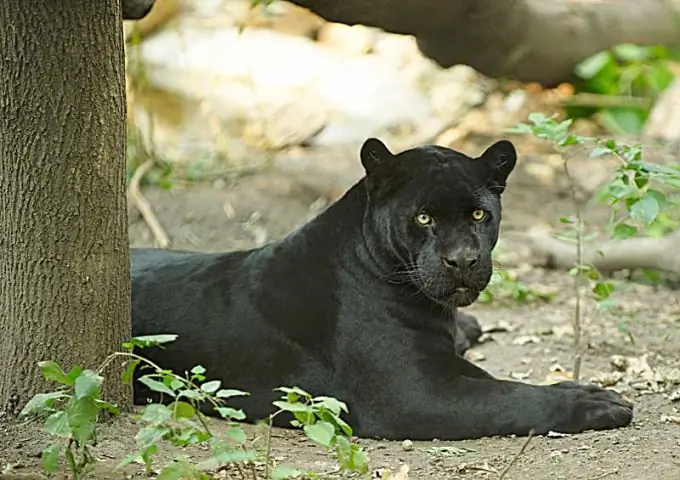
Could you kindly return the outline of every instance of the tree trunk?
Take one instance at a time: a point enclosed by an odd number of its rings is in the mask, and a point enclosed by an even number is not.
[[[354,0],[290,0],[296,4],[309,9],[330,21],[351,24],[362,24],[381,28],[389,32],[415,35],[422,52],[445,68],[457,64],[466,64],[491,77],[507,77],[551,85],[570,80],[574,66],[586,57],[621,43],[635,43],[643,45],[674,43],[680,41],[680,26],[678,22],[677,0],[406,0],[386,0],[376,1]]]
[[[37,361],[54,359],[66,369],[76,365],[94,369],[130,335],[129,251],[125,202],[125,112],[124,57],[120,0],[71,0],[67,1],[3,0],[0,18],[0,333],[0,411],[15,415],[32,395],[50,388],[40,376]],[[105,397],[126,409],[131,403],[131,389],[122,383],[119,371],[105,371]]]

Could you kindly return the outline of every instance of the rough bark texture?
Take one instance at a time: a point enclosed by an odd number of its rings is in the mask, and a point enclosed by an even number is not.
[[[680,41],[680,30],[677,13],[671,0],[390,0],[290,0],[296,4],[307,8],[328,20],[348,24],[361,24],[378,27],[390,32],[415,35],[423,53],[445,67],[457,64],[466,64],[491,77],[509,77],[524,81],[536,81],[550,86],[569,79],[574,66],[582,59],[620,43],[663,44]]]
[[[125,200],[125,101],[123,40],[119,0],[88,1],[4,0],[0,13],[0,191],[0,381],[0,412],[16,413],[32,395],[48,388],[39,372],[37,361],[53,359],[68,368],[76,364],[93,369],[130,334],[129,254]],[[131,391],[121,382],[119,371],[106,371],[105,395],[125,408],[130,405]]]

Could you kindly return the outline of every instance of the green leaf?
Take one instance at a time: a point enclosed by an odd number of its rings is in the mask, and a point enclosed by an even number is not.
[[[161,382],[153,379],[148,376],[142,376],[137,380],[149,388],[150,390],[169,395],[174,398],[175,394],[170,388]]]
[[[139,348],[144,348],[161,345],[167,343],[169,343],[177,339],[178,335],[174,334],[159,334],[157,335],[151,335],[134,337],[130,339],[131,340],[123,345],[129,348],[129,347],[133,346]]]
[[[103,382],[103,377],[90,370],[84,370],[76,380],[74,393],[76,398],[91,397],[97,398],[100,393],[101,386]]]
[[[273,401],[273,405],[277,407],[281,410],[291,412],[311,412],[311,407],[308,405],[300,403],[293,403],[285,401]]]
[[[177,419],[184,418],[192,418],[196,413],[194,407],[190,404],[186,402],[181,401],[177,401],[170,404],[169,407],[173,414],[173,418]]]
[[[41,459],[42,466],[45,472],[49,474],[54,473],[57,469],[58,466],[60,449],[58,444],[52,443],[45,448],[42,452]]]
[[[99,399],[95,399],[95,402],[97,406],[100,410],[105,410],[112,414],[117,415],[121,412],[120,411],[119,408],[115,405],[105,401]]]
[[[336,398],[324,396],[318,396],[313,399],[314,403],[314,407],[322,407],[326,408],[331,411],[334,415],[339,416],[343,412],[348,413],[347,407],[345,403],[336,399]]]
[[[321,445],[329,448],[335,436],[335,429],[333,425],[327,422],[321,421],[311,425],[305,425],[303,429],[308,438]]]
[[[204,395],[204,394],[197,390],[187,389],[179,391],[177,397],[178,398],[185,397],[185,398],[198,400],[205,396]]]
[[[644,126],[644,119],[641,113],[637,109],[617,107],[600,110],[597,115],[600,122],[611,132],[615,134],[637,134],[641,132]]]
[[[237,409],[239,410],[229,407],[215,407],[215,410],[225,419],[239,420],[243,420],[247,417],[243,410]]]
[[[42,361],[38,363],[38,364],[42,374],[45,379],[49,381],[54,381],[64,385],[73,386],[74,384],[73,380],[69,377],[57,363],[53,361]]]
[[[169,386],[173,391],[177,391],[185,386],[185,382],[177,378],[173,378],[170,382]]]
[[[255,452],[251,450],[242,450],[221,450],[206,460],[201,462],[197,465],[197,469],[202,471],[209,470],[215,470],[229,464],[249,461],[253,462],[257,459]]]
[[[78,365],[74,365],[70,370],[67,375],[69,379],[70,385],[74,385],[75,384],[75,380],[80,376],[83,371],[83,368]]]
[[[608,64],[613,61],[611,54],[607,51],[602,51],[583,60],[575,66],[574,73],[580,77],[586,80],[593,78]]]
[[[209,381],[204,383],[200,386],[201,390],[207,393],[213,393],[215,392],[219,389],[221,385],[221,381],[217,380],[212,380],[214,381]]]
[[[206,478],[199,475],[199,472],[190,464],[186,462],[182,462],[175,460],[168,464],[161,470],[155,480],[174,480],[193,479]]]
[[[289,394],[293,393],[299,395],[300,397],[311,398],[311,395],[307,392],[298,387],[293,386],[295,387],[278,387],[274,389],[280,391],[284,393]]]
[[[614,289],[614,285],[610,282],[599,282],[594,285],[592,290],[596,300],[603,300],[609,297],[613,293]]]
[[[591,159],[595,159],[605,155],[608,155],[612,153],[612,150],[608,148],[600,147],[595,147],[591,152],[589,158]]]
[[[172,412],[168,406],[161,404],[152,403],[145,406],[142,415],[141,419],[146,422],[153,423],[162,423],[168,420],[172,417]]]
[[[635,220],[642,220],[647,225],[651,224],[657,217],[660,212],[660,207],[656,199],[652,196],[645,195],[632,205],[630,212],[630,216]]]
[[[281,465],[277,465],[274,469],[271,474],[271,480],[284,480],[290,478],[298,478],[303,476],[305,474],[300,470],[292,467]]]
[[[140,445],[144,448],[154,446],[167,435],[171,433],[171,428],[164,426],[157,427],[153,426],[148,427],[144,427],[139,430],[135,438]]]
[[[206,370],[203,366],[199,365],[196,366],[195,366],[191,369],[191,373],[194,374],[200,375],[205,374]]]
[[[51,411],[53,406],[58,399],[67,398],[69,396],[62,391],[54,391],[56,392],[40,393],[31,398],[20,412],[19,417],[29,417],[49,412]]]
[[[237,396],[247,396],[251,394],[248,392],[243,391],[235,389],[221,389],[216,392],[216,397],[221,398],[229,398]]]
[[[141,360],[137,359],[133,359],[126,362],[125,369],[122,374],[122,381],[127,384],[131,383],[133,379],[134,373]]]
[[[71,435],[67,414],[65,411],[58,411],[49,416],[46,420],[44,427],[46,432],[52,435],[61,437],[65,438],[69,438]]]
[[[637,227],[622,223],[618,223],[614,228],[612,233],[612,237],[618,239],[626,239],[636,235],[637,231]]]
[[[67,410],[68,422],[74,439],[83,444],[92,439],[95,429],[99,410],[96,405],[94,397],[86,396],[79,398],[73,397],[69,403]]]
[[[228,429],[224,434],[233,441],[239,444],[245,444],[247,437],[245,431],[240,427],[233,427]]]
[[[624,43],[614,46],[612,49],[613,53],[621,60],[628,62],[638,62],[653,59],[651,51],[648,47],[628,43]]]

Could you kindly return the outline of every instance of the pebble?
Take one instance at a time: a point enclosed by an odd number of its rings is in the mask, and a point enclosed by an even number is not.
[[[404,451],[412,451],[414,447],[413,443],[411,440],[407,439],[402,442],[402,447]]]

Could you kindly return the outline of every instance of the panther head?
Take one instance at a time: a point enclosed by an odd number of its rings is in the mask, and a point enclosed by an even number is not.
[[[451,149],[439,146],[419,146],[394,155],[379,139],[370,138],[362,146],[360,155],[366,174],[365,180],[368,202],[364,220],[364,237],[372,250],[389,259],[391,279],[410,285],[429,298],[440,304],[462,307],[472,304],[490,281],[493,269],[491,253],[498,240],[501,215],[501,195],[506,186],[507,178],[515,166],[517,157],[513,144],[505,139],[494,143],[477,159]]]

